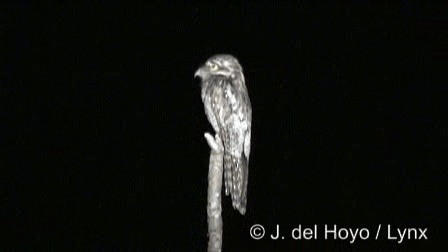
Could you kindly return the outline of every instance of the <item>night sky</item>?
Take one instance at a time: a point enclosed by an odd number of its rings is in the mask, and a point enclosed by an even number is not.
[[[331,2],[322,5],[303,1],[287,4],[274,3],[218,4],[205,3],[131,4],[105,2],[101,4],[60,1],[45,5],[17,1],[13,4],[2,4],[1,16],[0,137],[0,247],[30,250],[85,250],[108,251],[114,249],[140,250],[205,251],[207,243],[206,202],[209,148],[202,134],[213,131],[204,113],[198,79],[193,78],[194,71],[213,54],[226,53],[236,56],[243,67],[253,111],[252,132],[247,211],[244,217],[232,208],[230,197],[223,198],[224,251],[281,251],[308,248],[334,250],[364,250],[371,247],[385,250],[427,248],[447,239],[447,167],[441,156],[446,155],[448,128],[446,123],[448,94],[446,74],[447,54],[447,4],[428,2],[424,5],[406,1],[395,1],[386,5],[367,1]],[[325,224],[356,228],[369,228],[371,237],[367,241],[325,240],[321,231],[317,240],[270,240],[277,223],[286,234],[299,225],[321,229]],[[427,228],[428,240],[405,241],[388,240],[385,232],[379,240],[373,240],[378,223],[396,228]],[[249,229],[253,224],[262,224],[269,235],[258,241],[250,238]]]

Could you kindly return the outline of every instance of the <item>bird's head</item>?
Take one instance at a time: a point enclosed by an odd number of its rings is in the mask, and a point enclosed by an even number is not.
[[[195,73],[194,77],[200,77],[203,81],[213,76],[221,76],[229,78],[244,78],[242,72],[242,68],[237,59],[231,55],[219,54],[209,58],[204,65],[199,68]]]

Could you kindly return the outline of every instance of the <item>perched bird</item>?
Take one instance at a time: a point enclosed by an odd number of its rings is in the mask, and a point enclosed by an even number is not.
[[[251,104],[246,86],[242,68],[240,64],[236,58],[230,55],[215,55],[208,59],[205,64],[196,71],[195,77],[201,77],[201,97],[204,104],[205,113],[214,130],[223,142],[224,150],[224,173],[225,191],[226,195],[231,195],[233,207],[244,216],[246,210],[247,196],[248,171],[251,136],[251,127],[252,113]]]

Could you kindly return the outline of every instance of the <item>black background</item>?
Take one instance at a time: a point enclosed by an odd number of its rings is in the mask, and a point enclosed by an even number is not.
[[[223,200],[224,250],[283,250],[308,247],[346,250],[367,248],[398,249],[428,248],[446,239],[447,231],[446,185],[447,171],[442,155],[446,155],[447,105],[446,68],[441,67],[447,63],[446,4],[431,2],[424,4],[400,1],[387,4],[364,1],[315,3],[299,1],[291,4],[270,3],[222,4],[199,3],[135,4],[105,3],[101,4],[60,2],[44,5],[19,2],[2,7],[2,70],[0,88],[1,144],[0,161],[2,246],[16,248],[82,250],[124,248],[128,249],[205,250],[207,241],[206,201],[209,148],[203,137],[203,132],[212,130],[204,114],[198,80],[193,79],[193,72],[209,57],[218,53],[231,53],[242,63],[253,108],[252,141],[247,213],[243,218],[232,209],[229,197]],[[384,232],[381,241],[325,241],[321,232],[317,241],[269,240],[254,241],[249,235],[249,228],[256,223],[263,224],[270,235],[279,223],[284,233],[300,224],[308,226],[328,224],[356,228],[369,227],[373,238],[378,224],[406,227],[427,228],[428,241],[408,241],[398,246],[396,241],[386,241]]]

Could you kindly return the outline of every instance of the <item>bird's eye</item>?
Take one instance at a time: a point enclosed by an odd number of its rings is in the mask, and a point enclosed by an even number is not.
[[[212,64],[211,63],[210,68],[212,71],[216,71],[218,69],[218,65],[216,64]]]

